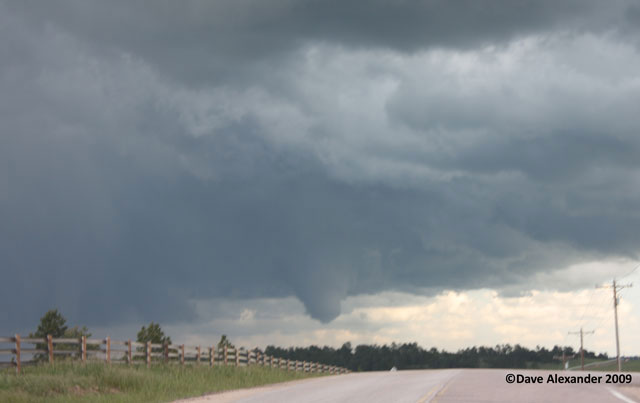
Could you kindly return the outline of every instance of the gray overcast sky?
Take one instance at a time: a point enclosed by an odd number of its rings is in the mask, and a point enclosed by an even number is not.
[[[640,242],[640,52],[640,2],[575,0],[385,1],[95,1],[0,1],[0,306],[0,330],[5,333],[32,327],[45,310],[58,306],[72,322],[104,327],[155,320],[164,323],[193,322],[201,317],[194,300],[250,301],[259,298],[298,298],[309,317],[326,324],[337,318],[346,297],[389,292],[436,295],[443,290],[495,289],[502,295],[518,295],[532,289],[583,288],[578,275],[560,283],[550,274],[577,264],[623,258],[635,260]]]

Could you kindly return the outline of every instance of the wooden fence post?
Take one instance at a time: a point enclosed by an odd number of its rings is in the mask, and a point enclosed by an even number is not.
[[[47,342],[47,347],[49,359],[49,363],[52,364],[53,364],[54,359],[53,352],[53,348],[52,335],[48,334],[46,338]]]
[[[181,350],[181,365],[184,365],[185,363],[185,345],[183,344],[180,346]]]
[[[49,363],[52,364],[53,364],[54,360],[54,353],[53,338],[51,334],[47,335],[47,348],[49,359]]]
[[[169,350],[168,343],[165,342],[164,345],[164,360],[165,364],[169,362]]]
[[[86,342],[87,338],[86,336],[82,336],[81,339],[81,360],[83,364],[86,364],[87,354],[87,346]]]
[[[132,363],[132,344],[131,339],[128,339],[127,343],[128,347],[127,356],[128,364],[131,365]]]
[[[201,348],[202,347],[198,346],[196,348],[197,355],[196,353],[196,365],[199,365],[200,363]]]
[[[225,366],[228,365],[228,347],[226,344],[224,347],[224,364]]]
[[[20,336],[19,334],[15,334],[15,346],[16,366],[16,373],[20,375],[21,369],[21,341]]]
[[[212,347],[209,347],[209,355],[210,367],[213,367],[214,365],[215,355],[215,350],[214,346],[210,346]]]
[[[240,356],[240,348],[235,348],[235,364],[237,368],[239,366]]]
[[[146,358],[147,368],[149,368],[151,363],[151,342],[149,341],[147,341],[146,346]]]
[[[106,363],[109,364],[111,363],[111,351],[110,342],[110,338],[108,335],[105,340],[106,344]]]

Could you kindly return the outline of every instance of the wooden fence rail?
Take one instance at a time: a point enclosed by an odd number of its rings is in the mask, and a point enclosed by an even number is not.
[[[232,348],[225,346],[220,349],[213,346],[191,346],[173,344],[143,343],[131,341],[111,340],[108,336],[104,339],[89,339],[85,336],[78,338],[54,338],[50,335],[44,338],[22,338],[17,334],[13,337],[0,337],[0,356],[12,355],[11,362],[2,362],[16,367],[16,373],[20,374],[22,365],[46,359],[52,366],[56,360],[55,355],[69,356],[84,363],[93,358],[103,361],[107,365],[114,363],[124,363],[131,366],[139,356],[140,363],[145,362],[148,367],[155,363],[168,364],[172,362],[182,365],[186,364],[215,366],[220,365],[246,366],[253,365],[284,369],[288,371],[296,371],[318,373],[342,374],[350,372],[345,368],[312,362],[291,360],[265,355],[259,349]],[[24,354],[32,354],[32,360],[24,360]],[[13,344],[12,348],[2,348],[2,344]],[[25,344],[35,345],[31,348],[25,348]]]

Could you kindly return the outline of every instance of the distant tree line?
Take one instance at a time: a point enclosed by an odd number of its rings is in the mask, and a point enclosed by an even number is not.
[[[551,350],[541,347],[530,349],[517,345],[504,344],[493,347],[472,347],[451,352],[434,348],[427,350],[414,343],[383,345],[359,345],[354,348],[348,341],[338,349],[326,346],[322,347],[315,346],[288,348],[268,346],[263,353],[276,357],[302,361],[310,361],[339,366],[355,371],[365,371],[388,370],[393,367],[400,369],[472,368],[537,368],[541,365],[554,362],[554,356],[559,357],[564,352],[568,357],[578,353],[571,347],[554,346]],[[56,338],[78,338],[82,336],[92,337],[86,326],[69,328],[64,317],[57,309],[49,310],[41,319],[37,329],[30,337],[44,337],[49,334]],[[147,326],[143,326],[137,335],[137,342],[167,343],[171,345],[171,338],[164,333],[159,324],[152,322]],[[585,358],[609,359],[606,354],[597,354],[585,349]],[[225,346],[234,348],[226,335],[222,335],[218,345],[218,350]],[[37,355],[35,359],[46,359],[46,355]],[[42,344],[36,348],[46,349],[46,345]],[[98,349],[98,346],[92,345],[88,349]]]
[[[470,368],[537,368],[542,364],[546,364],[554,362],[553,356],[561,356],[563,351],[569,356],[577,353],[570,347],[554,346],[551,350],[540,346],[533,350],[521,346],[517,344],[513,346],[508,344],[500,345],[493,347],[472,347],[452,352],[432,348],[428,350],[421,347],[416,343],[412,343],[384,345],[359,345],[354,349],[348,341],[340,348],[311,346],[307,347],[285,348],[269,346],[265,349],[265,354],[287,359],[318,362],[331,365],[343,366],[353,371],[365,371],[388,370],[393,367],[400,369]],[[598,354],[585,350],[585,358],[608,359],[606,354]]]

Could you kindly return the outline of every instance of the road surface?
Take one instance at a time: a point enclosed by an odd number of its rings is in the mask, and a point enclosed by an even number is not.
[[[484,369],[451,369],[449,370],[427,370],[356,373],[325,377],[255,388],[220,393],[181,401],[190,403],[237,402],[255,403],[306,402],[312,403],[329,402],[412,402],[422,402],[577,402],[628,403],[633,402],[640,403],[640,373],[632,373],[633,380],[631,385],[614,385],[605,383],[607,372],[569,371],[564,372],[548,371],[527,371]],[[549,383],[549,376],[583,376],[587,374],[603,377],[600,383],[567,384]],[[542,384],[506,383],[506,374],[511,374],[532,377],[542,377]]]

